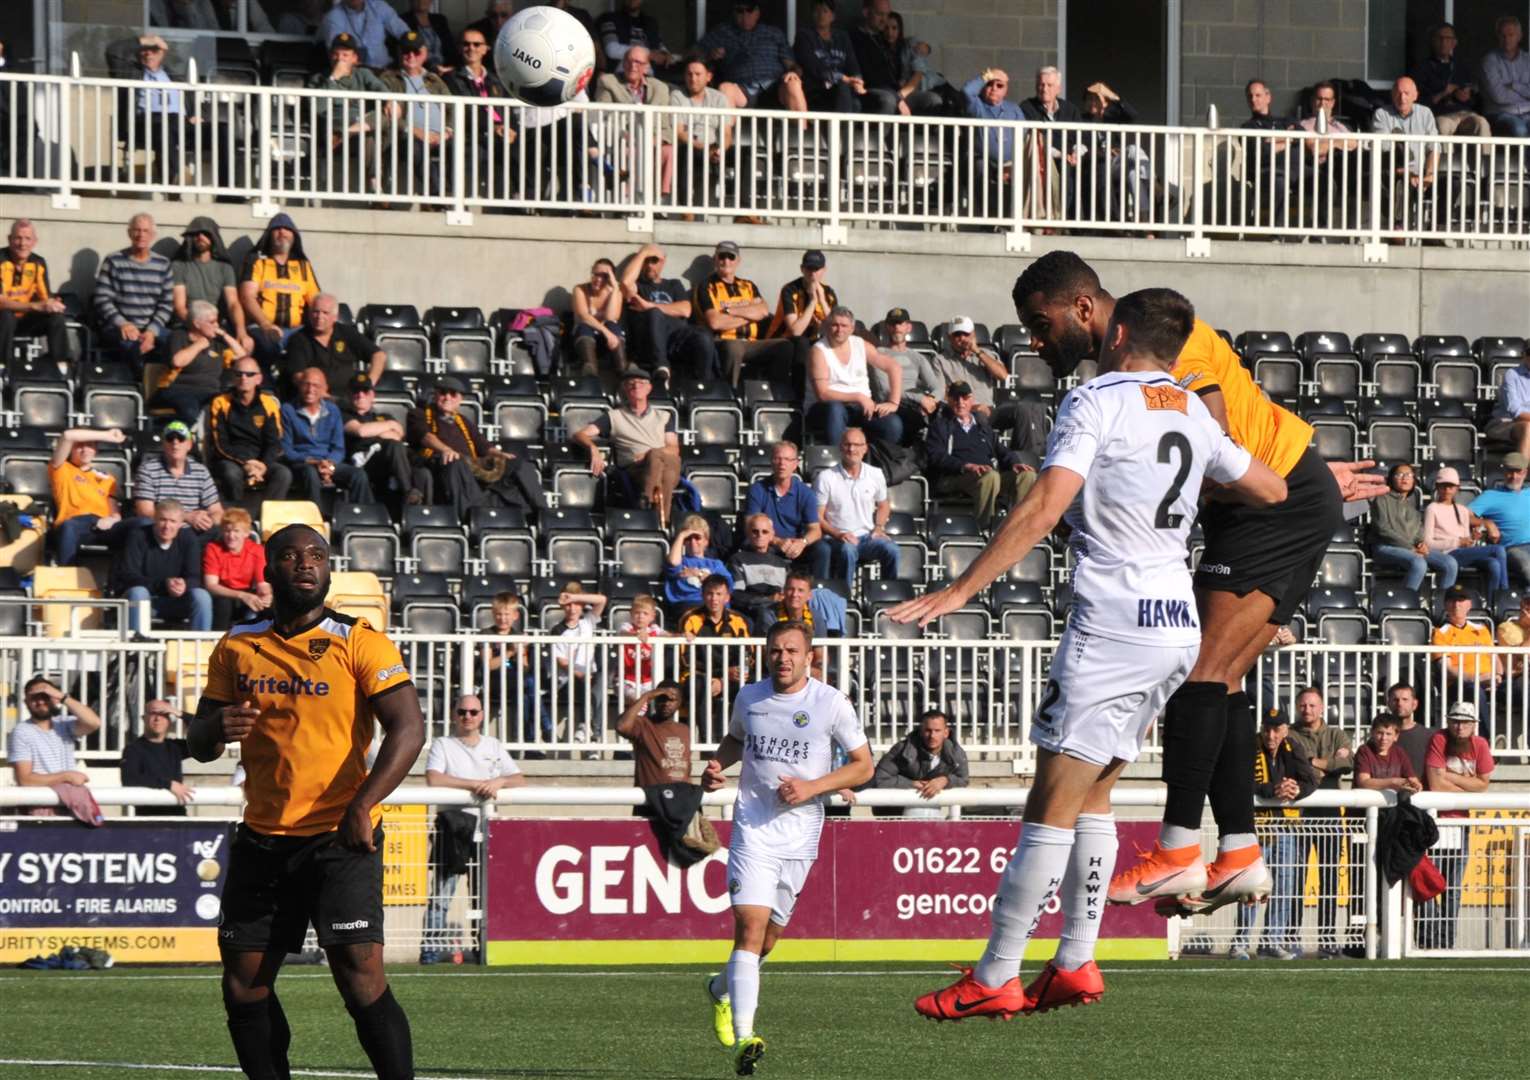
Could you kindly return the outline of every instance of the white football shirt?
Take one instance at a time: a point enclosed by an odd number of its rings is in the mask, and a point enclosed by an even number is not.
[[[868,742],[848,697],[824,682],[810,677],[803,689],[793,694],[777,694],[770,679],[747,684],[735,698],[729,734],[743,744],[742,765],[729,848],[791,859],[815,859],[824,817],[822,797],[792,808],[781,802],[777,789],[785,778],[818,779],[832,771],[833,745],[851,753]]]
[[[1103,638],[1162,646],[1181,646],[1200,642],[1200,631],[1187,558],[1187,539],[1196,517],[1203,477],[1222,484],[1239,480],[1249,468],[1252,457],[1225,434],[1196,395],[1179,387],[1166,372],[1116,372],[1098,376],[1071,392],[1060,407],[1042,468],[1062,467],[1086,477],[1083,489],[1063,517],[1072,530],[1069,543],[1075,559],[1072,626]]]

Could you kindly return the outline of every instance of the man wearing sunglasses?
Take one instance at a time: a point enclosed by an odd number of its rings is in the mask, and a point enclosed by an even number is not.
[[[207,417],[209,461],[219,492],[233,502],[241,502],[249,490],[259,490],[266,499],[285,499],[292,482],[291,471],[280,462],[282,451],[280,405],[274,395],[261,391],[262,371],[254,357],[246,356],[235,361],[230,371],[233,386],[209,402]]]
[[[764,340],[771,312],[757,285],[751,280],[739,276],[740,250],[736,242],[726,240],[718,243],[714,252],[714,271],[697,287],[693,305],[694,318],[714,334],[722,368],[735,387],[744,378],[768,378],[775,383],[788,383],[792,380],[793,343],[784,339]]]

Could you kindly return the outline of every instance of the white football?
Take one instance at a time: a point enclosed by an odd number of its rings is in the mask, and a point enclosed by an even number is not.
[[[554,106],[567,102],[585,89],[593,74],[595,61],[595,46],[589,34],[574,16],[558,8],[535,6],[516,12],[500,30],[494,45],[495,65],[500,78],[514,96],[527,103],[540,106]]]

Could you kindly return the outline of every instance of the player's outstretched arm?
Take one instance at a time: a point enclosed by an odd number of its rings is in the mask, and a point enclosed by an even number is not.
[[[423,716],[415,686],[411,683],[402,683],[373,697],[370,702],[384,734],[373,769],[351,802],[340,828],[340,841],[350,847],[370,851],[374,850],[371,810],[401,783],[415,763],[425,741]]]
[[[888,612],[889,619],[901,623],[916,622],[922,627],[944,615],[959,610],[978,593],[1024,558],[1044,536],[1051,532],[1083,486],[1085,477],[1067,468],[1055,466],[1044,469],[1038,481],[1018,507],[1012,509],[988,545],[968,569],[948,587],[897,605]]]
[[[1258,459],[1252,459],[1248,470],[1238,480],[1227,485],[1227,489],[1237,496],[1238,500],[1251,505],[1265,507],[1273,506],[1285,501],[1287,497],[1287,486],[1285,480]]]

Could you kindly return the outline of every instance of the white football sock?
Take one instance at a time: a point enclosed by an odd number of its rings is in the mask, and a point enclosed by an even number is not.
[[[1170,850],[1200,844],[1200,838],[1199,830],[1163,823],[1157,842],[1162,848]]]
[[[1080,814],[1076,824],[1074,845],[1060,894],[1065,922],[1054,962],[1059,969],[1071,971],[1094,959],[1095,948],[1105,907],[1106,891],[1116,863],[1118,840],[1115,820],[1112,814]]]
[[[1252,833],[1234,833],[1219,837],[1217,850],[1219,854],[1248,847],[1258,843],[1256,835]]]
[[[1074,842],[1074,830],[1025,823],[1016,853],[1002,876],[993,910],[991,936],[973,977],[984,986],[998,988],[1018,975],[1025,948],[1050,900],[1062,884]]]
[[[729,995],[726,969],[713,975],[708,986],[709,991],[715,1002],[729,1001]]]
[[[731,998],[734,1029],[736,1039],[741,1040],[753,1035],[754,1016],[757,1008],[759,995],[759,972],[761,957],[757,954],[736,948],[731,954],[727,967],[727,977],[728,991]]]

